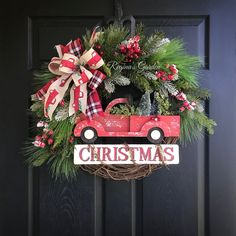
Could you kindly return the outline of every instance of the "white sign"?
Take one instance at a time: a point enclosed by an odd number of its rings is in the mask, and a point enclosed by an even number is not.
[[[148,145],[144,144],[131,144],[127,145],[105,144],[96,144],[91,145],[85,144],[87,145],[75,145],[74,152],[74,164],[78,165],[99,164],[152,164],[179,164],[179,146],[175,144]]]

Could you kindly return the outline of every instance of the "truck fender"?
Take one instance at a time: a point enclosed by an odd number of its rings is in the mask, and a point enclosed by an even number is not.
[[[170,126],[165,123],[166,122],[154,121],[150,121],[148,122],[142,126],[141,131],[142,132],[146,133],[147,136],[149,130],[154,127],[156,127],[161,128],[164,134],[164,137],[166,137],[170,136],[171,132]]]
[[[77,123],[74,129],[74,134],[76,137],[80,137],[82,129],[86,127],[93,127],[97,132],[98,136],[99,136],[103,133],[105,132],[104,128],[100,122],[92,120],[93,121],[89,121],[86,120],[82,121],[81,121]]]

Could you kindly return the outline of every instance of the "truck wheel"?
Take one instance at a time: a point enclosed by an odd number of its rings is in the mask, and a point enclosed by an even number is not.
[[[164,133],[163,133],[162,129],[155,127],[153,128],[151,128],[148,133],[147,138],[151,143],[158,144],[162,142],[160,141],[162,141],[164,137]]]
[[[80,137],[84,143],[89,143],[87,144],[93,143],[94,143],[94,142],[97,138],[98,137],[96,129],[95,129],[92,127],[88,127],[84,128],[81,132],[81,136]]]

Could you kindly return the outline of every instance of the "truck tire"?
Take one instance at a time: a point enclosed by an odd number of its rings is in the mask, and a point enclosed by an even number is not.
[[[84,128],[81,132],[81,133],[80,137],[83,142],[89,144],[94,143],[95,141],[98,137],[96,129],[95,129],[92,127],[88,127]]]
[[[163,130],[157,127],[153,127],[155,128],[151,128],[148,132],[147,138],[150,142],[154,144],[158,144],[161,143],[164,137],[164,133]]]

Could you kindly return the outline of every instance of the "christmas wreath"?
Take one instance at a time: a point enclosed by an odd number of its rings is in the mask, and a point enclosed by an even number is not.
[[[208,99],[209,93],[207,89],[200,88],[198,79],[201,64],[199,58],[186,53],[183,42],[179,39],[167,39],[163,33],[156,32],[149,36],[145,36],[142,25],[137,26],[135,35],[130,35],[129,30],[125,27],[114,24],[104,28],[95,28],[92,32],[88,31],[82,38],[70,42],[66,45],[56,45],[58,57],[53,57],[50,62],[43,65],[41,69],[34,73],[35,87],[35,93],[32,97],[32,103],[30,107],[32,118],[34,139],[29,140],[25,148],[28,163],[36,167],[49,163],[53,176],[70,178],[75,177],[80,167],[73,164],[74,145],[86,141],[86,137],[78,137],[74,129],[80,120],[86,119],[88,122],[98,115],[102,117],[105,104],[112,98],[116,98],[118,93],[123,93],[129,99],[130,105],[123,104],[115,105],[109,110],[110,114],[128,116],[136,115],[145,116],[151,115],[174,116],[179,116],[181,125],[179,141],[183,143],[199,137],[206,129],[211,135],[216,124],[213,120],[208,118],[204,110],[204,101]],[[159,165],[119,165],[81,166],[83,169],[106,178],[121,179],[139,178],[150,174]],[[162,143],[176,143],[178,138],[169,137],[161,139]],[[96,139],[92,139],[89,143],[93,143]]]

